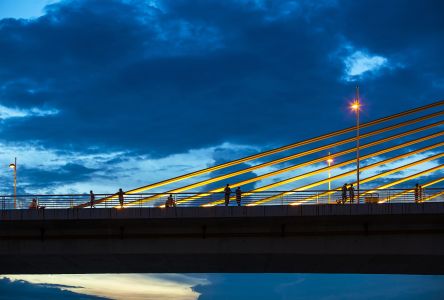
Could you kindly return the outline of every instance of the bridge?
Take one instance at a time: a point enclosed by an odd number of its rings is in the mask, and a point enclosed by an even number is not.
[[[89,273],[169,272],[270,272],[357,273],[444,274],[444,203],[440,202],[425,203],[401,203],[346,205],[325,205],[226,207],[137,208],[124,210],[112,209],[68,209],[7,211],[2,214],[0,254],[0,273],[8,274]]]
[[[294,143],[126,191],[121,196],[124,203],[120,203],[118,194],[96,194],[92,202],[89,194],[63,195],[0,195],[0,274],[47,273],[146,272],[302,272],[444,274],[444,189],[438,185],[444,180],[442,158],[443,100],[365,123]],[[228,194],[229,206],[225,207],[225,184],[242,188],[241,207],[237,207],[236,194]],[[344,183],[356,186],[355,196],[341,190]],[[174,199],[175,207],[165,208],[165,201],[170,194]],[[27,209],[33,198],[42,209]]]

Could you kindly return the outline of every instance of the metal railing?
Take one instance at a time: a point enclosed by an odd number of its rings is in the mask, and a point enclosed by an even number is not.
[[[352,202],[348,191],[345,199],[341,191],[330,191],[329,195],[327,190],[312,190],[308,191],[274,191],[247,193],[241,197],[241,206],[255,206],[258,201],[278,195],[280,196],[270,201],[259,205],[323,205],[327,204],[340,205],[358,204],[358,200],[356,197]],[[370,203],[401,203],[444,202],[444,188],[424,188],[421,193],[415,193],[415,189],[398,189],[364,190],[360,190],[359,204]],[[64,195],[17,195],[17,202],[16,209],[29,209],[33,199],[36,199],[38,209],[75,209],[80,205],[86,203],[90,203],[90,194],[66,194]],[[221,206],[225,206],[225,197],[224,193],[210,193],[206,196],[193,199],[193,195],[202,194],[200,193],[177,193],[171,194],[174,200],[176,207],[198,207]],[[124,195],[124,208],[156,207],[164,207],[169,194],[157,193],[139,193],[141,194]],[[93,208],[120,208],[120,203],[118,197],[112,197],[106,201],[99,203],[94,203]],[[0,197],[0,209],[5,210],[14,209],[14,195],[4,195]],[[147,198],[158,194],[159,197],[152,201],[133,204],[131,202]],[[236,196],[234,192],[230,196],[229,206],[237,206]],[[96,201],[116,194],[95,194]],[[92,205],[88,205],[83,209],[90,209]],[[355,198],[357,193],[355,190]]]

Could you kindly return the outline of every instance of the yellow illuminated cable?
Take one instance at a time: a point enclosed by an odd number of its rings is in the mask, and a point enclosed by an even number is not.
[[[297,147],[319,141],[336,136],[355,131],[357,126],[347,128],[313,138],[294,143],[274,149],[263,152],[228,162],[215,166],[190,173],[173,178],[134,189],[126,192],[127,193],[136,193],[151,189],[184,179],[192,177],[224,168],[267,156]],[[411,114],[431,108],[444,105],[444,100],[442,100],[437,102],[399,113],[381,118],[376,120],[361,124],[360,125],[360,129],[364,128]],[[442,111],[431,115],[442,115]]]
[[[285,192],[254,202],[249,204],[249,206],[257,205],[271,201],[285,195],[293,194],[294,192],[306,190],[319,185],[326,183],[330,180],[335,180],[351,175],[355,174],[356,170],[352,170],[332,177],[331,178],[322,180]],[[441,153],[425,158],[421,160],[413,162],[397,168],[392,169],[384,173],[379,174],[362,180],[359,182],[363,183],[400,171],[419,164],[439,158],[444,156],[444,153]],[[362,171],[368,170],[377,166],[383,165],[396,160],[421,152],[429,150],[431,146],[430,146],[407,153],[371,164],[362,168]],[[438,147],[444,145],[444,142],[432,146]],[[263,187],[253,190],[256,191],[261,190]],[[268,185],[270,186],[274,184]]]
[[[131,202],[126,204],[127,206],[136,205],[150,201],[153,201],[169,194],[182,192],[197,187],[249,172],[262,168],[311,154],[338,146],[344,144],[355,141],[356,137],[351,138],[295,154],[268,162],[253,166],[224,175],[202,181],[178,188],[159,194],[154,195]],[[444,121],[440,121],[435,123],[424,126],[377,141],[362,146],[359,148],[364,148],[405,136],[444,124]],[[397,124],[377,130],[361,135],[361,139],[406,126],[424,120],[424,116],[419,118]],[[322,161],[326,158],[321,158],[302,164],[285,168],[250,179],[248,183],[260,180],[260,179],[289,171],[298,168],[315,163],[315,161]],[[198,194],[182,200],[181,202],[192,200],[207,196],[217,192],[223,191],[223,186],[205,193]],[[351,148],[351,149],[335,154],[331,155],[332,158],[349,153],[354,152],[356,148]],[[241,185],[246,184],[245,182],[231,184],[234,185]],[[444,113],[442,110],[440,114]]]
[[[367,191],[364,192],[363,195],[368,194],[370,194],[376,192],[376,190],[385,189],[404,182],[420,176],[431,172],[432,171],[440,170],[440,169],[444,168],[444,165],[439,165],[437,166],[420,172],[410,176],[405,177],[401,179],[385,184],[380,186],[375,189],[374,189]]]
[[[379,203],[384,203],[389,201],[393,201],[393,200],[410,193],[412,193],[416,190],[414,189],[409,189],[398,193],[385,198],[386,199],[379,200]],[[423,188],[434,185],[435,184],[444,181],[444,177],[442,177],[427,183],[421,185]]]
[[[434,171],[439,170],[444,168],[444,165],[438,165],[438,166],[413,174],[403,178],[384,185],[380,186],[369,191],[366,191],[360,194],[362,195],[374,193],[378,190],[381,190],[401,183],[415,178]],[[366,183],[382,177],[388,175],[395,173],[401,170],[406,169],[406,166],[410,167],[414,165],[405,165],[395,169],[363,179],[360,183]],[[313,197],[313,196],[307,198],[302,200],[297,203],[290,203],[290,205],[297,205],[311,201],[313,201],[316,197],[320,197],[328,195],[336,192],[341,190],[341,186],[330,191],[324,192]],[[425,161],[423,160],[413,163],[416,165]],[[427,157],[427,161],[431,160],[436,159],[436,157],[432,159],[428,158]],[[357,182],[352,182],[353,185]],[[383,203],[382,201],[378,203]]]
[[[345,129],[340,130],[298,142],[263,152],[235,160],[211,167],[186,174],[151,184],[130,190],[125,192],[125,194],[136,194],[147,190],[152,189],[182,180],[218,170],[256,159],[264,157],[301,146],[354,131],[357,127],[353,126]],[[399,113],[381,118],[373,121],[361,124],[359,128],[364,128],[411,114],[435,107],[443,105],[444,101],[442,100],[437,102]],[[98,204],[116,197],[116,195],[97,200],[96,203]],[[77,206],[78,208],[87,206],[89,204],[85,203]]]
[[[306,162],[291,166],[267,173],[248,179],[238,182],[230,184],[233,186],[240,186],[254,182],[273,176],[286,172],[305,167],[314,164],[325,161],[325,157],[322,157]],[[444,135],[444,131],[443,131],[417,139],[412,140],[380,151],[381,152],[372,153],[368,156],[372,156],[387,152],[396,150],[437,137]],[[418,131],[416,129],[404,133],[379,140],[366,144],[360,146],[361,149],[367,148],[375,145],[399,138]],[[178,203],[183,203],[204,197],[209,196],[215,193],[222,192],[224,188],[222,187],[206,192],[195,195],[179,200]],[[331,154],[330,154],[329,158],[336,158],[346,154],[355,152],[356,148],[355,147],[346,150]],[[314,173],[307,176],[311,176],[325,171],[325,167],[324,169],[319,170]],[[351,162],[355,162],[352,159]],[[331,169],[335,167],[331,167]]]
[[[311,176],[320,172],[324,172],[329,169],[338,168],[354,162],[354,160],[350,160],[345,162],[334,165],[336,166],[322,168],[322,169],[313,171],[300,175],[281,181],[264,186],[250,191],[242,194],[246,196],[253,194],[253,193],[271,189],[271,188],[305,178],[308,176]],[[407,157],[412,155],[418,153],[430,150],[444,145],[444,142],[442,142],[400,155],[363,167],[362,170],[367,170],[377,166],[381,165]],[[267,198],[261,200],[256,202],[251,203],[248,205],[255,205],[260,204],[271,201],[287,194],[291,194],[295,191],[305,190],[319,185],[328,182],[329,179],[325,179],[302,187]],[[330,180],[333,180],[345,177],[354,174],[355,170],[337,175],[330,178]],[[392,151],[391,149],[386,149],[370,154],[361,158],[364,159],[371,158],[382,153]],[[201,206],[212,206],[220,204],[225,200],[221,199],[207,204]],[[334,193],[335,190],[333,190],[329,193]],[[324,192],[326,195],[330,192]],[[360,182],[364,183],[367,181],[362,181]],[[415,162],[414,164],[419,164]]]
[[[337,168],[351,164],[355,162],[355,158],[332,166],[319,169],[292,177],[288,179],[276,182],[253,190],[242,194],[246,197],[251,192],[256,192],[270,189],[274,187],[289,183],[294,181],[299,180],[325,172],[329,170]],[[321,158],[301,164],[295,166],[291,166],[286,168],[268,173],[252,178],[233,184],[233,186],[240,186],[266,178],[271,176],[309,165],[318,162],[322,162],[326,158]],[[394,146],[371,153],[362,157],[362,159],[371,158],[375,156],[396,150],[439,136],[443,135],[443,131],[439,133],[434,134],[418,139],[409,141],[405,143]],[[194,195],[178,201],[178,203],[183,203],[194,200],[201,197],[211,195],[211,193],[203,193],[203,194]],[[361,146],[361,148],[366,148],[374,145],[381,141],[377,141]],[[348,153],[350,149],[331,155],[331,157],[345,154],[342,152]],[[218,200],[205,206],[211,205],[213,203],[219,203],[223,200]],[[214,193],[222,191],[221,189],[210,191]],[[426,149],[431,149],[438,146],[432,145]],[[395,136],[389,137],[386,139],[391,139],[396,138],[396,134]],[[351,148],[351,152],[353,152],[355,148]],[[412,154],[410,153],[405,155],[408,156]]]
[[[440,192],[434,194],[426,197],[426,198],[419,202],[421,202],[429,201],[439,196],[444,195],[444,191],[440,191]]]

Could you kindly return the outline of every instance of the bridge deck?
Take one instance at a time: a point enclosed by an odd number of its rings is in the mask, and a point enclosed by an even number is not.
[[[320,205],[295,206],[227,207],[197,208],[193,207],[162,209],[158,208],[106,209],[20,210],[2,211],[0,225],[0,274],[53,273],[113,273],[136,272],[290,272],[444,274],[444,203],[439,203],[404,204]]]
[[[234,206],[226,207],[186,207],[166,208],[140,207],[119,209],[113,208],[83,209],[46,209],[33,210],[29,209],[15,210],[6,210],[0,211],[0,221],[56,220],[111,219],[170,219],[193,218],[239,218],[272,217],[320,216],[381,215],[435,214],[440,213],[444,214],[444,203],[439,202],[435,203],[396,203],[376,204],[342,205],[329,204],[321,205],[308,205],[290,206],[284,205],[268,206],[238,207]]]

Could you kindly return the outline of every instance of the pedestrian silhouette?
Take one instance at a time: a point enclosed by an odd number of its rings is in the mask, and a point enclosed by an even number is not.
[[[241,187],[237,187],[236,192],[236,201],[238,206],[241,206],[241,202],[242,192],[240,188]]]
[[[345,204],[347,199],[347,183],[344,183],[343,187],[342,185],[342,204]]]
[[[226,186],[224,190],[225,200],[225,206],[228,206],[229,204],[230,197],[231,193],[231,187],[230,189],[229,184],[226,184]]]
[[[92,190],[90,190],[90,208],[94,208],[93,207],[95,208],[94,202],[95,200],[95,196]]]
[[[34,200],[33,198],[29,206],[29,209],[37,209],[38,207],[37,201],[34,197]]]
[[[420,187],[418,183],[416,183],[414,191],[415,202],[417,203],[419,202],[420,192],[421,187]]]
[[[165,207],[176,207],[176,202],[175,202],[172,194],[170,194],[167,199],[165,205]]]
[[[355,191],[353,185],[354,184],[351,184],[348,190],[349,190],[349,194],[350,202],[353,203],[354,203],[354,195],[355,197],[354,192]]]
[[[122,189],[120,188],[117,194],[118,194],[119,204],[120,202],[120,207],[123,208],[124,202],[124,193]]]

